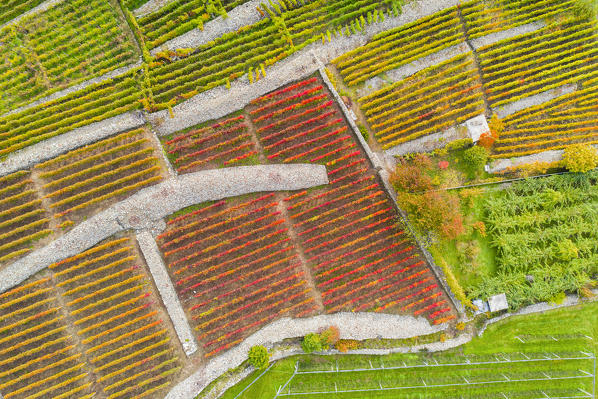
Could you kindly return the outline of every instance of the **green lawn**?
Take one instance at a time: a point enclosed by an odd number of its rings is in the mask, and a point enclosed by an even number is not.
[[[543,371],[552,377],[581,376],[580,369],[593,373],[594,362],[590,360],[563,360],[551,362],[529,362],[460,366],[422,367],[393,370],[387,370],[391,366],[420,365],[425,361],[429,363],[463,363],[467,357],[473,362],[487,361],[503,354],[510,359],[526,359],[519,352],[535,358],[547,353],[555,353],[561,356],[582,357],[579,351],[598,353],[598,302],[561,310],[556,310],[541,314],[514,317],[489,327],[482,337],[478,338],[458,349],[443,353],[398,354],[385,356],[297,356],[279,361],[238,398],[270,399],[275,397],[277,388],[285,384],[292,375],[296,363],[300,364],[300,370],[329,370],[338,366],[340,370],[386,366],[386,371],[364,371],[343,373],[305,374],[296,375],[288,386],[292,392],[325,391],[344,388],[348,390],[392,386],[407,386],[422,385],[422,378],[428,385],[441,384],[453,384],[457,381],[481,382],[472,386],[433,388],[417,388],[378,392],[363,392],[344,394],[320,394],[300,395],[291,397],[356,399],[379,398],[440,398],[459,397],[470,398],[501,397],[501,392],[508,393],[509,398],[541,398],[543,391],[553,396],[584,396],[580,388],[592,393],[592,378],[565,379],[548,381],[483,383],[489,381],[498,381],[507,377],[513,380],[528,378],[542,378]],[[247,378],[227,391],[221,398],[232,399],[261,373],[254,372]]]

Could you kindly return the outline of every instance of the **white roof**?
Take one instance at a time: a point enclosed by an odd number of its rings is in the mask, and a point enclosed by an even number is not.
[[[491,312],[497,312],[499,311],[508,309],[508,304],[505,292],[501,294],[495,295],[489,298],[488,302],[489,306]]]

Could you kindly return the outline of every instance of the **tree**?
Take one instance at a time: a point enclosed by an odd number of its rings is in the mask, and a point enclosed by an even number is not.
[[[475,146],[470,148],[463,153],[463,160],[471,170],[473,172],[476,174],[482,170],[488,159],[489,155],[488,151],[486,148],[479,146]]]
[[[320,338],[323,346],[327,349],[335,345],[338,341],[340,337],[340,332],[337,326],[331,326],[326,329],[320,333]]]
[[[270,356],[266,348],[260,345],[261,346],[254,346],[250,348],[248,355],[249,360],[250,364],[254,366],[257,369],[264,369],[268,366],[269,362]]]
[[[320,335],[314,333],[310,333],[305,336],[303,341],[302,344],[302,348],[306,353],[310,353],[316,351],[320,351],[323,349],[321,340]]]
[[[584,173],[589,171],[598,167],[598,152],[592,145],[575,144],[565,148],[563,156],[563,164],[566,169],[572,172]]]

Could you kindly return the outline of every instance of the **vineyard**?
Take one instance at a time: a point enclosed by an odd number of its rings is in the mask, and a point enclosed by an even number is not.
[[[464,37],[457,8],[451,8],[409,24],[375,35],[366,45],[346,53],[333,61],[347,85],[352,86],[362,83],[373,77],[449,47],[464,42]]]
[[[150,49],[160,46],[167,41],[190,31],[195,28],[203,29],[204,23],[209,21],[218,16],[227,17],[227,12],[244,3],[246,0],[176,0],[169,3],[160,9],[154,12],[139,18],[138,23],[144,36],[145,42]]]
[[[16,25],[10,25],[0,31],[0,39],[4,56],[0,64],[0,114],[71,85],[103,74],[116,68],[130,64],[135,61],[137,51],[119,25],[119,16],[109,2],[104,0],[73,0],[59,5],[39,15],[25,18]]]
[[[168,156],[178,173],[185,173],[221,167],[242,165],[256,160],[257,151],[247,124],[243,115],[238,115],[207,126],[194,127],[173,135],[162,141]]]
[[[583,89],[537,106],[529,108],[504,118],[505,130],[501,135],[495,146],[495,157],[502,158],[532,154],[547,150],[561,149],[571,144],[580,143],[587,143],[598,144],[598,134],[595,129],[598,124],[598,113],[595,105],[598,101],[598,81],[594,80],[583,84]]]
[[[52,231],[49,227],[49,220],[45,211],[42,206],[42,202],[35,190],[29,172],[22,171],[0,178],[0,266],[8,261],[29,252],[34,248],[32,244],[50,235]]]
[[[171,342],[168,328],[162,320],[164,315],[148,285],[148,279],[134,244],[128,237],[110,240],[76,256],[50,266],[50,271],[46,277],[36,277],[14,289],[0,295],[0,361],[3,366],[0,376],[0,387],[5,398],[92,398],[101,390],[106,397],[154,397],[172,382],[181,368],[178,351]]]
[[[483,398],[595,397],[596,352],[593,304],[578,308],[579,319],[558,318],[558,332],[550,320],[516,324],[502,336],[492,327],[480,333],[490,315],[472,304],[505,292],[510,312],[538,302],[582,302],[594,296],[598,271],[598,155],[589,144],[598,148],[598,4],[588,0],[193,0],[3,0],[0,9],[0,254],[0,399],[217,397],[216,392],[251,375],[222,398],[338,397],[343,398]],[[393,349],[389,356],[345,355],[342,351]],[[443,354],[419,351],[466,342],[477,335],[469,344]],[[253,345],[264,345],[277,363],[259,360]],[[223,178],[221,170],[244,179],[238,188]],[[295,317],[284,332],[265,327]],[[385,326],[362,325],[384,320]],[[519,165],[532,157],[539,163]]]
[[[428,317],[435,325],[453,319],[453,311],[434,275],[407,234],[392,204],[378,181],[339,109],[320,80],[314,77],[290,85],[256,99],[245,109],[248,119],[243,114],[226,118],[218,123],[173,136],[165,143],[176,146],[168,152],[187,150],[184,166],[178,157],[173,161],[180,171],[205,165],[207,160],[223,160],[235,156],[223,145],[207,143],[213,136],[225,144],[234,139],[222,136],[228,134],[252,145],[250,130],[257,135],[262,158],[269,162],[315,162],[327,165],[330,184],[325,188],[278,195],[271,193],[200,205],[169,219],[167,231],[158,236],[159,244],[180,297],[207,356],[212,356],[238,343],[268,321],[288,314],[299,317],[321,312],[356,311],[405,312]],[[186,147],[203,144],[205,151]],[[235,148],[244,147],[238,141]]]
[[[391,9],[398,13],[396,0],[386,0],[381,2],[370,0],[359,1],[341,0],[329,1],[317,0],[281,11],[276,17],[268,18],[234,32],[226,33],[212,42],[194,49],[190,54],[177,54],[177,59],[172,59],[169,54],[157,58],[150,66],[150,79],[156,108],[163,109],[169,104],[175,104],[181,100],[218,86],[227,86],[234,80],[247,74],[251,83],[266,75],[265,68],[316,41],[321,40],[331,40],[333,31],[336,36],[343,34],[347,36],[361,29],[367,19],[371,23],[384,17],[384,12]]]
[[[4,4],[0,5],[0,24],[3,24],[24,13],[30,10],[38,5],[44,1],[42,0],[7,0]]]
[[[85,89],[66,96],[20,112],[0,117],[0,159],[13,152],[67,132],[77,128],[131,111],[140,108],[141,104],[139,102],[141,95],[139,86],[135,78],[137,71],[133,71],[123,76],[92,85]]]
[[[124,133],[75,150],[35,166],[42,185],[42,191],[56,220],[66,227],[80,221],[92,211],[96,211],[125,198],[146,187],[162,180],[163,170],[156,156],[157,152],[152,146],[146,129],[142,128]]]
[[[376,138],[384,149],[430,134],[436,133],[484,113],[484,102],[481,81],[471,54],[465,54],[422,71],[402,81],[392,84],[365,97],[360,98],[361,107]]]

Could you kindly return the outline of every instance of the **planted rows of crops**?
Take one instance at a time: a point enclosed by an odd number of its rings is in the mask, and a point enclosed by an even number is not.
[[[361,107],[376,138],[384,149],[430,134],[439,132],[449,127],[456,125],[485,112],[481,81],[471,53],[468,53],[424,70],[406,79],[388,86],[360,99]]]
[[[159,58],[150,65],[150,80],[155,102],[154,106],[159,109],[214,87],[225,85],[247,73],[251,82],[265,75],[265,68],[279,60],[284,58],[317,40],[328,40],[334,35],[355,33],[364,25],[381,19],[383,14],[394,7],[394,13],[398,13],[397,2],[393,0],[388,0],[381,2],[370,0],[353,1],[347,0],[339,0],[331,1],[317,0],[283,12],[278,16],[261,20],[255,24],[224,35],[213,41],[194,50],[189,54],[174,60],[169,57]]]
[[[172,135],[162,142],[169,158],[178,173],[187,173],[207,169],[214,169],[220,167],[235,166],[249,163],[254,161],[258,153],[247,123],[243,114],[211,125],[193,128],[186,131]]]
[[[437,324],[450,316],[451,310],[435,278],[404,229],[391,202],[376,178],[367,159],[357,144],[339,109],[332,100],[329,93],[317,79],[313,78],[287,87],[253,101],[248,109],[268,160],[272,162],[308,162],[326,164],[330,183],[325,188],[294,193],[284,200],[289,220],[295,232],[327,312],[348,311],[401,311],[424,315]]]
[[[437,52],[445,48],[462,43],[465,39],[456,6],[397,28],[386,31],[376,35],[365,45],[344,54],[333,61],[348,86],[355,86],[386,71],[394,69],[418,59]]]
[[[582,89],[538,106],[529,108],[507,117],[503,120],[505,128],[495,146],[495,157],[500,158],[527,155],[547,150],[562,149],[571,144],[580,143],[598,144],[598,133],[595,128],[598,124],[598,111],[596,105],[598,101],[598,82],[595,78],[592,82],[587,82]]]
[[[61,98],[29,109],[18,113],[0,117],[0,158],[18,150],[85,125],[119,115],[128,111],[140,108],[141,93],[135,78],[136,70],[116,79],[108,80]]]
[[[133,44],[122,30],[117,12],[107,0],[69,0],[61,3],[42,13],[26,17],[16,25],[9,25],[0,32],[3,56],[0,62],[0,114],[64,88],[134,62],[136,53]]]
[[[539,31],[505,40],[479,50],[482,77],[485,82],[485,90],[491,106],[498,107],[529,96],[569,83],[584,82],[598,77],[598,35],[595,22],[581,22],[575,18],[558,25],[551,25]]]
[[[203,30],[203,24],[208,21],[218,16],[227,17],[227,12],[248,0],[176,0],[169,3],[160,9],[154,12],[139,18],[138,23],[145,38],[145,42],[149,49],[157,47],[169,40],[179,36],[195,28]]]
[[[571,10],[575,4],[575,0],[495,0],[491,1],[475,0],[461,4],[460,8],[467,32],[469,37],[473,39],[533,22],[549,19],[556,19],[565,11]]]
[[[177,376],[181,367],[178,351],[171,341],[168,328],[162,320],[164,315],[153,293],[134,243],[129,237],[112,239],[78,255],[50,266],[49,276],[36,276],[13,289],[0,295],[0,365],[0,387],[4,398],[89,398],[98,396],[111,398],[128,397],[157,397]]]
[[[312,162],[326,165],[330,182],[326,187],[285,194],[269,193],[199,205],[169,219],[167,230],[157,238],[178,293],[207,356],[212,356],[235,345],[269,321],[284,315],[299,317],[319,312],[357,311],[404,312],[428,317],[435,325],[454,318],[453,311],[434,275],[405,231],[392,204],[329,92],[317,78],[313,77],[287,86],[253,101],[241,115],[225,117],[223,121],[174,136],[187,139],[192,132],[201,140],[227,132],[227,141],[239,136],[248,143],[253,139],[244,137],[249,131],[257,136],[261,157],[272,163]],[[217,145],[208,145],[211,151],[190,155],[186,161],[190,164],[227,153]]]
[[[590,172],[585,175],[571,175],[532,180],[515,184],[503,193],[489,196],[485,205],[485,219],[491,243],[497,250],[496,260],[498,276],[487,279],[476,289],[474,295],[484,297],[492,293],[506,292],[511,306],[515,308],[529,303],[548,300],[560,292],[578,291],[598,275],[598,238],[595,227],[598,220],[598,189],[596,173]]]
[[[0,265],[30,252],[34,247],[34,243],[52,233],[46,211],[43,209],[42,202],[37,194],[29,172],[22,171],[0,178]]]
[[[40,4],[45,0],[8,0],[1,4],[0,5],[0,25],[5,23],[19,16]]]
[[[190,323],[195,330],[206,357],[215,355],[237,344],[265,324],[278,317],[310,315],[314,308],[314,299],[302,271],[296,250],[289,236],[288,228],[280,210],[280,203],[274,194],[259,194],[245,198],[216,202],[169,220],[167,230],[158,237],[162,251],[168,264],[169,271],[179,295],[187,310]]]
[[[158,150],[152,146],[152,140],[144,127],[116,135],[70,152],[37,165],[32,171],[22,171],[0,178],[0,265],[13,261],[39,246],[34,243],[53,233],[61,233],[92,215],[150,185],[156,184],[163,179],[163,167],[158,158]]]
[[[96,211],[133,194],[143,188],[156,183],[162,180],[162,167],[158,161],[157,152],[151,145],[151,141],[145,129],[141,128],[117,135],[67,153],[36,166],[42,186],[41,190],[47,200],[56,220],[69,225],[81,221],[89,210]]]

